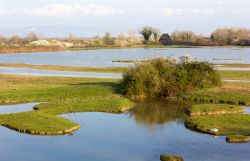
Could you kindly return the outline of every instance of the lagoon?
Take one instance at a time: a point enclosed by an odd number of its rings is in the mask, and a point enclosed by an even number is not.
[[[186,117],[184,112],[189,105],[185,103],[181,103],[164,101],[150,101],[148,102],[139,102],[135,108],[123,114],[91,113],[85,113],[67,114],[62,116],[80,124],[81,128],[71,135],[55,136],[35,136],[19,133],[8,129],[4,127],[0,127],[0,147],[2,147],[0,153],[0,160],[7,161],[55,161],[53,160],[67,161],[71,160],[78,161],[140,161],[159,161],[159,154],[166,153],[175,154],[184,157],[186,161],[209,161],[213,160],[224,161],[248,161],[250,157],[250,143],[240,144],[227,144],[224,137],[214,137],[188,130],[183,124]]]
[[[235,63],[250,64],[250,48],[221,48],[203,47],[201,48],[165,48],[161,49],[153,48],[145,48],[123,49],[110,49],[94,50],[72,51],[48,52],[43,52],[24,54],[26,53],[10,54],[0,54],[0,63],[4,63],[13,64],[20,63],[40,65],[46,65],[69,66],[94,67],[114,67],[127,66],[127,63],[116,63],[111,61],[118,60],[145,60],[156,57],[167,57],[171,56],[177,58],[185,54],[190,54],[194,58],[198,60],[207,61],[217,64],[228,63]]]

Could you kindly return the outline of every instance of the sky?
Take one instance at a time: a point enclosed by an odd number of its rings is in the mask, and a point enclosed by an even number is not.
[[[217,28],[228,27],[241,27],[250,28],[250,5],[249,0],[165,0],[69,0],[0,0],[0,29],[12,29],[21,32],[15,28],[32,27],[55,27],[64,27],[63,32],[76,32],[81,29],[83,29],[86,36],[102,34],[102,32],[109,31],[114,33],[125,32],[130,29],[134,29],[137,30],[143,26],[153,26],[167,33],[177,30],[191,30],[205,35],[210,33]]]

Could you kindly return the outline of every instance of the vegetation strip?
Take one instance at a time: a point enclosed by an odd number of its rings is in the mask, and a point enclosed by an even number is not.
[[[229,114],[242,113],[245,111],[244,108],[243,108],[239,106],[235,106],[224,104],[201,104],[199,105],[194,105],[188,110],[188,114],[191,116],[209,115]]]
[[[48,70],[53,70],[64,71],[81,72],[92,72],[109,73],[122,73],[127,69],[124,67],[107,67],[103,68],[99,67],[99,68],[86,67],[82,67],[64,66],[46,65],[41,65],[23,64],[0,64],[0,67],[7,67],[24,68],[31,69]]]
[[[227,142],[230,143],[242,143],[249,142],[250,140],[248,136],[236,135],[230,135],[232,136],[227,136],[226,139]]]

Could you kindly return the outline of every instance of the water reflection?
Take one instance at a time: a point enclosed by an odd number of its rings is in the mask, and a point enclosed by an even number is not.
[[[174,101],[164,100],[149,100],[151,101],[137,102],[135,108],[130,111],[129,112],[129,116],[135,120],[138,124],[146,126],[162,125],[168,122],[178,121],[182,122],[184,121],[186,117],[185,112],[189,106],[189,104],[187,103]]]

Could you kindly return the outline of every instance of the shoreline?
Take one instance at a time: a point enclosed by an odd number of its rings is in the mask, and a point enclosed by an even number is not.
[[[43,52],[47,53],[48,52],[56,53],[56,52],[75,51],[94,50],[116,49],[138,49],[145,48],[154,49],[152,48],[158,49],[162,49],[181,48],[220,48],[237,49],[235,50],[246,48],[250,48],[250,46],[201,46],[181,45],[170,45],[166,46],[160,45],[134,45],[136,46],[124,47],[113,46],[107,47],[92,47],[72,48],[68,48],[57,46],[52,47],[40,46],[27,46],[13,47],[13,48],[6,46],[8,47],[0,47],[0,54],[15,54],[19,53],[26,54]]]

